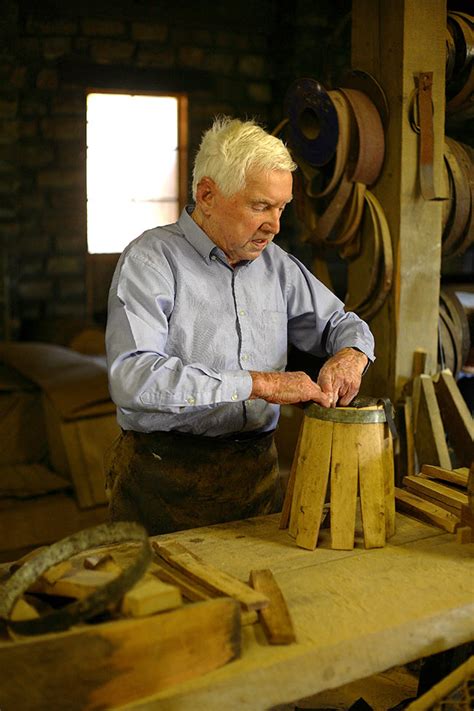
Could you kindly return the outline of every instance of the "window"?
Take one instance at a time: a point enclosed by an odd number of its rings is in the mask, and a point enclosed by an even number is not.
[[[186,199],[185,96],[157,96],[121,93],[89,93],[87,97],[87,230],[88,252],[92,254],[119,253],[131,241],[146,229],[176,221]]]

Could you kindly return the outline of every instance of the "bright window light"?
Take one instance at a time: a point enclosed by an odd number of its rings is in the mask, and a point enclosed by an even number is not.
[[[89,93],[87,99],[87,234],[89,253],[120,253],[126,245],[146,229],[177,221],[179,208],[178,109],[178,98],[167,96],[149,96],[125,94]]]

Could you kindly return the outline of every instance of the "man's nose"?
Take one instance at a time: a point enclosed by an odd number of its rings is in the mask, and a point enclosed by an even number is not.
[[[275,209],[271,214],[265,223],[265,229],[275,235],[279,233],[280,229],[280,211]]]

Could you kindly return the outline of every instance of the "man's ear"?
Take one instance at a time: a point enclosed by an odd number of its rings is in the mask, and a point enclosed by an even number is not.
[[[218,190],[216,183],[210,177],[204,176],[198,183],[196,191],[196,203],[207,217],[210,210],[212,210]]]

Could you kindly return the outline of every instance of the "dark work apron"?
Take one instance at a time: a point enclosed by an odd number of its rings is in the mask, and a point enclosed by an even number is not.
[[[280,511],[283,495],[278,469],[277,453],[272,433],[245,439],[224,439],[163,432],[141,433],[126,431],[115,442],[106,463],[107,488],[111,521],[130,520],[140,522],[153,535],[250,517]]]

